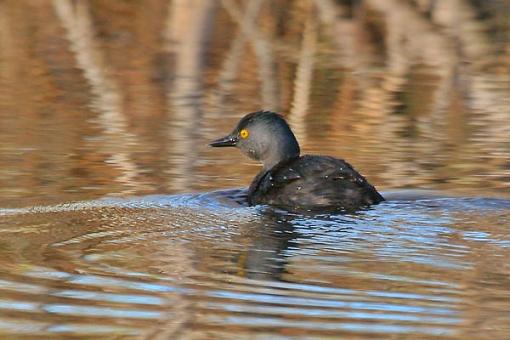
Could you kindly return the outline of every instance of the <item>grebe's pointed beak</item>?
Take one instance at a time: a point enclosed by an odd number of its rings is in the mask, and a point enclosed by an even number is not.
[[[209,145],[209,146],[214,147],[235,147],[238,141],[237,137],[232,135],[229,135],[211,142]]]

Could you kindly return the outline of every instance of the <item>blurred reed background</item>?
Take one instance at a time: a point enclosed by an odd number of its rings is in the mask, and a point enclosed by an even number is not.
[[[199,191],[247,185],[259,168],[249,165],[237,151],[223,152],[207,149],[206,142],[229,131],[242,114],[263,108],[283,112],[296,132],[305,152],[331,154],[349,160],[380,188],[430,188],[477,195],[510,197],[510,3],[503,0],[478,1],[472,0],[364,0],[354,1],[312,0],[244,0],[156,0],[142,1],[0,0],[0,206],[22,206],[95,198],[103,196]]]

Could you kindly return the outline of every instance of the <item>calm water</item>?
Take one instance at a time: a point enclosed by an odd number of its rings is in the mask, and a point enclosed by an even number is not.
[[[142,338],[167,339],[264,338],[434,338],[510,338],[510,5],[505,1],[262,1],[98,1],[0,1],[0,336],[23,337]],[[209,149],[206,143],[230,131],[242,114],[263,108],[283,112],[299,138],[304,152],[328,154],[347,159],[384,193],[388,201],[355,214],[302,216],[264,207],[247,207],[237,203],[259,168],[235,150]]]

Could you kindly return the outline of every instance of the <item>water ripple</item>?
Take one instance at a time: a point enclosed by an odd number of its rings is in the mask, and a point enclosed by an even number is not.
[[[349,334],[384,335],[409,334],[453,336],[467,323],[481,285],[492,285],[491,294],[498,291],[498,304],[492,303],[483,306],[486,313],[498,314],[510,304],[510,300],[501,299],[507,292],[509,266],[504,262],[509,234],[505,228],[485,229],[487,222],[494,226],[507,217],[506,202],[477,199],[439,199],[392,201],[356,214],[345,215],[303,216],[262,208],[235,207],[219,198],[221,192],[183,196],[153,196],[141,198],[104,200],[18,210],[1,215],[3,238],[0,251],[4,262],[0,271],[0,309],[7,314],[0,321],[0,331],[43,335],[54,334],[121,334],[126,335],[157,334],[191,322],[196,330],[220,327],[236,327],[247,334],[254,330],[272,336],[285,329],[300,334],[334,336]],[[489,276],[474,277],[473,269],[480,266],[480,252],[495,263]],[[26,225],[23,241],[18,237],[19,230],[6,227],[15,224]],[[23,259],[12,262],[14,253]],[[483,219],[478,220],[480,210],[484,211]]]

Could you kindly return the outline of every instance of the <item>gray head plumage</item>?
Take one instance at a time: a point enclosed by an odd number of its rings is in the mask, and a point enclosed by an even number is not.
[[[299,145],[294,135],[286,122],[281,115],[270,111],[258,111],[247,114],[241,119],[232,133],[209,144],[214,147],[220,147],[233,146],[237,147],[245,154],[251,158],[262,162],[265,169],[269,169],[283,160],[299,157],[300,151]]]

